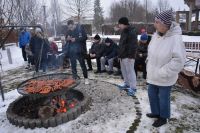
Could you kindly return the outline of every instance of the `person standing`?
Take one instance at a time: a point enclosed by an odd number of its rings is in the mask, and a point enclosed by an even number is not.
[[[156,32],[153,36],[148,48],[147,65],[147,72],[148,94],[150,104],[151,112],[145,115],[148,117],[153,118],[157,118],[152,125],[155,127],[159,127],[167,123],[167,121],[170,117],[170,94],[172,86],[176,83],[178,77],[178,73],[183,69],[186,58],[186,53],[184,45],[182,39],[182,32],[180,26],[176,23],[172,21],[172,15],[173,15],[171,10],[167,11],[164,11],[156,15],[155,20],[154,26],[156,30]]]
[[[53,38],[52,40],[50,39],[49,43],[50,41],[50,50],[48,55],[49,61],[48,59],[48,64],[49,64],[51,68],[52,66],[52,69],[56,69],[59,68],[59,64],[58,61],[59,63],[58,58],[58,48],[57,44],[53,41]]]
[[[76,68],[77,64],[76,60],[78,60],[80,64],[83,74],[83,75],[85,79],[85,84],[89,84],[87,68],[86,69],[84,53],[85,51],[83,47],[85,47],[82,45],[85,45],[85,40],[87,40],[87,36],[83,27],[79,24],[75,25],[73,20],[69,20],[67,24],[68,24],[68,31],[66,39],[68,47],[67,49],[68,51],[68,55],[71,63],[72,73],[74,78],[78,77],[77,76],[77,70]]]
[[[128,18],[126,17],[121,17],[118,22],[120,30],[122,31],[121,34],[119,43],[119,47],[118,58],[120,59],[121,71],[124,79],[124,83],[120,85],[119,86],[121,90],[128,89],[127,94],[130,96],[134,96],[136,92],[136,76],[134,68],[135,59],[136,55],[137,47],[137,35],[134,27],[131,27],[129,24]]]
[[[35,62],[35,71],[38,72],[41,67],[44,73],[45,71],[46,73],[47,61],[47,53],[48,53],[50,48],[48,40],[46,39],[43,32],[42,32],[40,28],[36,28],[35,30],[36,34],[37,35],[33,36],[30,43],[31,47]]]
[[[22,50],[22,55],[24,60],[26,64],[27,65],[28,65],[27,62],[27,57],[25,49],[27,45],[29,45],[31,37],[30,33],[25,30],[27,29],[23,28],[20,28],[19,42],[19,46]]]
[[[141,68],[143,73],[143,79],[146,79],[146,72],[147,74],[146,69],[146,64],[145,62],[147,57],[148,49],[148,38],[151,38],[146,34],[142,34],[140,38],[140,39],[137,51],[135,62],[135,67],[134,65],[135,69],[136,75],[137,76],[138,69]]]

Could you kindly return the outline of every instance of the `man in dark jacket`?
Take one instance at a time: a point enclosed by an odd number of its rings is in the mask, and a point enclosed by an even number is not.
[[[120,62],[122,74],[124,79],[124,83],[121,85],[119,85],[120,89],[128,89],[127,93],[130,97],[131,96],[135,95],[136,89],[136,76],[134,68],[135,59],[137,47],[137,37],[136,33],[135,28],[131,27],[129,24],[128,18],[124,17],[123,17],[118,20],[120,30],[122,31],[119,44],[119,50],[118,57],[120,58]]]
[[[85,84],[89,84],[88,77],[87,69],[85,64],[84,55],[85,50],[84,49],[85,41],[87,40],[87,36],[83,27],[79,24],[75,25],[73,20],[69,20],[68,23],[68,31],[66,39],[68,47],[68,55],[70,59],[72,71],[73,77],[75,78],[77,77],[76,60],[78,60],[80,64],[81,68],[83,72],[83,75],[85,79]]]
[[[146,64],[145,62],[147,57],[148,43],[148,35],[146,34],[142,34],[140,38],[140,39],[137,51],[135,62],[135,67],[134,65],[136,74],[137,77],[137,73],[138,69],[141,69],[143,73],[143,78],[146,79],[146,73],[147,75],[146,68]]]
[[[91,59],[96,59],[97,67],[97,71],[94,72],[97,73],[101,73],[101,64],[100,59],[102,56],[104,48],[105,47],[101,40],[100,36],[98,34],[96,35],[95,35],[93,44],[92,45],[90,51],[89,49],[89,54],[87,59],[87,63],[89,68],[89,70],[93,70],[92,69]]]
[[[109,67],[108,72],[109,75],[113,73],[113,62],[117,55],[117,52],[118,48],[117,44],[114,43],[113,40],[109,39],[111,38],[106,38],[105,41],[105,48],[103,52],[103,56],[101,58],[101,70],[102,72],[106,72],[106,68],[105,67],[106,62],[107,62]]]

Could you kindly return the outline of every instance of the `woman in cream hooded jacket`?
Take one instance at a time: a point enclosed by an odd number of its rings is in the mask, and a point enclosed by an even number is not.
[[[155,21],[154,25],[157,32],[153,36],[151,41],[148,47],[147,68],[147,73],[148,93],[151,111],[151,113],[146,114],[147,117],[154,118],[158,118],[152,125],[155,127],[159,127],[167,123],[167,119],[170,118],[170,94],[172,86],[176,81],[178,77],[178,73],[183,69],[186,58],[186,53],[184,45],[182,39],[182,32],[180,26],[176,23],[171,21],[172,19],[172,11],[164,11],[159,14],[155,17]]]
[[[152,39],[148,47],[147,68],[147,83],[148,83],[160,86],[170,86],[176,83],[178,77],[178,73],[183,69],[186,58],[185,49],[182,39],[182,32],[180,27],[177,23],[173,22],[172,23],[170,28],[164,36],[160,36],[157,32],[153,35]]]

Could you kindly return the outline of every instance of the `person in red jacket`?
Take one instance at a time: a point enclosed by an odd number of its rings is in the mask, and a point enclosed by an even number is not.
[[[54,41],[51,41],[50,44],[50,49],[49,58],[50,62],[49,60],[50,66],[54,69],[55,69],[59,67],[58,64],[58,58],[57,60],[58,54],[58,47]]]

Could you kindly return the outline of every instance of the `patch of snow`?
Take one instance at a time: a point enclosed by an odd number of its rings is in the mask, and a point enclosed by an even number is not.
[[[19,67],[24,65],[24,61],[22,55],[21,48],[20,48],[15,45],[10,45],[12,46],[7,46],[6,49],[10,49],[12,60],[12,64],[9,64],[7,52],[7,50],[2,50],[1,48],[0,52],[2,55],[2,57],[1,62],[3,71],[9,70],[15,68]]]

